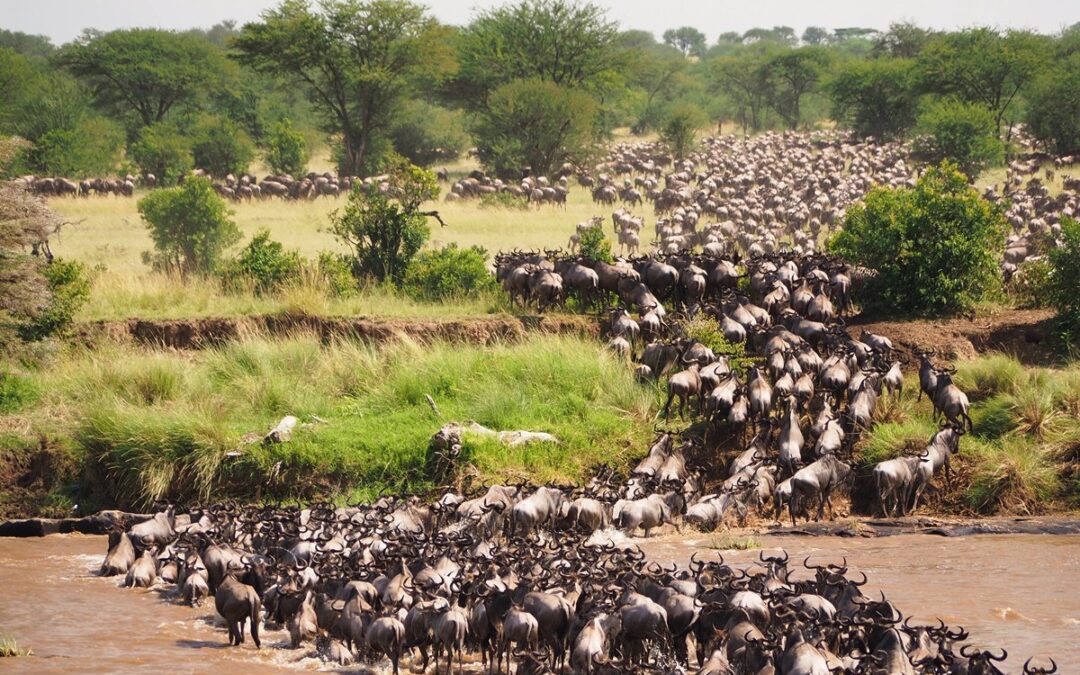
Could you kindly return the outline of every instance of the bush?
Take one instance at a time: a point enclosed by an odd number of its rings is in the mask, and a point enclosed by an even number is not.
[[[372,276],[378,281],[391,280],[400,285],[410,263],[430,236],[426,213],[419,210],[421,204],[438,196],[438,186],[434,173],[400,160],[388,175],[389,188],[385,193],[376,188],[369,188],[359,185],[352,192],[343,212],[334,212],[331,216],[331,231],[354,251],[352,261],[354,276],[362,277]]]
[[[316,273],[325,285],[329,294],[335,297],[343,297],[353,294],[357,289],[357,284],[349,263],[343,256],[323,251],[316,262]]]
[[[872,136],[882,140],[901,137],[915,124],[917,105],[916,73],[912,61],[905,59],[870,59],[851,61],[840,66],[828,85],[834,119],[844,122],[860,137]]]
[[[566,162],[578,162],[585,159],[598,136],[599,107],[595,99],[584,91],[561,86],[553,82],[530,79],[512,81],[497,88],[489,95],[487,105],[478,114],[473,130],[483,163],[493,173],[501,177],[519,178],[524,167],[529,167],[535,175],[546,175]]]
[[[272,241],[268,230],[260,230],[241,251],[239,256],[224,270],[223,277],[227,286],[238,287],[245,281],[252,284],[257,295],[276,291],[286,284],[299,280],[303,272],[305,262],[297,251],[286,251],[280,242]]]
[[[153,191],[138,201],[138,211],[146,223],[155,247],[155,253],[144,253],[144,260],[158,270],[177,271],[183,274],[214,272],[225,250],[240,240],[241,235],[224,201],[214,190],[209,180],[202,177],[192,177],[179,187]]]
[[[928,170],[913,188],[877,188],[868,193],[863,203],[849,209],[843,228],[828,243],[828,250],[877,273],[862,287],[859,298],[865,307],[883,310],[923,313],[965,310],[1000,289],[998,262],[1003,254],[1006,226],[1001,207],[982,198],[953,164],[946,162]]]
[[[682,319],[677,322],[675,328],[676,332],[686,338],[697,341],[709,348],[718,356],[728,356],[731,367],[744,374],[747,368],[754,360],[750,357],[745,356],[745,349],[743,343],[732,343],[727,340],[722,332],[718,321],[706,315],[700,313],[691,319]]]
[[[701,108],[693,104],[683,104],[675,107],[666,115],[660,129],[660,140],[665,143],[678,158],[684,158],[694,147],[698,130],[707,123],[707,116]]]
[[[947,99],[934,101],[918,118],[916,125],[916,136],[913,146],[914,155],[936,165],[947,159],[953,161],[972,181],[987,167],[1001,164],[1004,159],[1004,144],[997,138],[998,131],[994,114],[984,106]]]
[[[229,119],[215,116],[203,116],[196,124],[192,132],[193,137],[192,152],[196,167],[204,169],[212,175],[222,177],[228,174],[238,175],[246,172],[255,154],[254,144],[243,130]]]
[[[1074,53],[1065,62],[1043,74],[1027,95],[1027,122],[1030,132],[1051,151],[1059,155],[1066,155],[1080,152],[1080,53]]]
[[[1026,260],[1021,263],[1009,282],[1008,291],[1019,308],[1039,308],[1047,306],[1050,302],[1047,292],[1052,283],[1053,267],[1047,259]]]
[[[435,106],[420,100],[415,100],[407,103],[402,111],[398,114],[390,135],[395,151],[402,155],[418,166],[429,166],[437,161],[457,158],[468,145],[469,139],[465,131],[462,113]]]
[[[293,128],[290,121],[286,118],[279,122],[273,129],[267,141],[267,147],[265,161],[275,173],[299,176],[306,174],[306,166],[309,159],[309,153],[305,137]]]
[[[122,131],[107,119],[99,117],[89,117],[81,120],[71,128],[58,128],[48,131],[36,141],[33,148],[26,151],[26,165],[34,172],[76,178],[114,174],[116,170],[124,140]]]
[[[402,286],[407,294],[418,300],[441,300],[453,297],[473,296],[495,289],[496,283],[486,266],[486,251],[479,247],[460,248],[454,243],[443,248],[422,252],[410,265]]]
[[[1075,343],[1080,341],[1080,294],[1077,289],[1080,289],[1080,222],[1064,216],[1061,221],[1061,246],[1050,250],[1048,256],[1052,270],[1048,291],[1050,302],[1057,312],[1066,343]]]
[[[601,225],[598,224],[588,228],[579,235],[579,251],[581,256],[588,260],[601,261],[611,263],[614,259],[610,242],[606,237]]]
[[[84,264],[77,261],[67,261],[57,258],[43,268],[43,272],[46,279],[50,297],[44,309],[33,317],[30,322],[21,328],[23,340],[34,341],[65,333],[74,321],[74,316],[89,298],[92,283],[91,278]]]
[[[528,209],[529,205],[527,200],[523,197],[516,196],[512,193],[508,191],[504,190],[482,194],[479,199],[478,206],[482,209],[494,209],[498,208],[523,210]]]
[[[181,177],[188,173],[194,165],[190,146],[187,139],[170,126],[162,124],[142,128],[138,140],[131,146],[131,157],[144,174],[153,174],[161,186],[175,185]]]

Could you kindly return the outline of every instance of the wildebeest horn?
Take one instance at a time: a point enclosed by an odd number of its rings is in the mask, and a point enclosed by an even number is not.
[[[1030,663],[1034,657],[1030,657],[1023,665],[1023,671],[1024,675],[1051,675],[1057,671],[1057,665],[1053,658],[1047,657],[1051,664],[1051,668],[1030,668]]]

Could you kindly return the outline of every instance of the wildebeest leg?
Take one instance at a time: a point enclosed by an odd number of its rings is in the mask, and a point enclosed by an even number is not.
[[[239,619],[237,624],[238,636],[238,644],[242,644],[244,641],[244,626],[246,621],[246,617]]]
[[[259,616],[258,608],[257,605],[251,616],[251,622],[250,633],[253,641],[257,649],[261,649],[261,643],[258,632]]]
[[[672,402],[674,397],[674,393],[669,393],[668,397],[663,410],[665,419],[666,420],[670,418],[670,406]]]
[[[794,483],[792,483],[792,488],[789,503],[789,512],[793,527],[796,527],[796,515],[798,496],[798,490]]]

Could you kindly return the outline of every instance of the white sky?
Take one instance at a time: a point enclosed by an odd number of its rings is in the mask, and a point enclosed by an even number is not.
[[[799,34],[808,24],[831,28],[856,26],[885,29],[891,21],[908,20],[925,27],[948,29],[980,24],[1008,28],[1030,28],[1051,34],[1080,20],[1080,2],[1065,0],[905,0],[886,2],[878,0],[693,0],[593,0],[610,9],[610,16],[626,28],[645,29],[659,36],[666,29],[689,24],[705,32],[711,44],[721,32],[777,25],[791,25]],[[132,26],[178,29],[209,26],[229,18],[242,23],[256,19],[260,12],[279,3],[267,0],[0,0],[0,28],[50,36],[57,45],[71,40],[87,27],[105,30]],[[466,24],[477,7],[484,8],[502,4],[501,0],[429,0],[425,3],[442,22]]]

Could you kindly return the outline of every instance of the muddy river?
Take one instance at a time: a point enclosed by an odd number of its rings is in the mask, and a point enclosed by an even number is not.
[[[107,547],[104,536],[56,535],[39,539],[0,539],[0,636],[12,637],[35,654],[29,658],[0,659],[0,672],[69,673],[261,673],[317,669],[338,670],[322,663],[303,650],[286,650],[286,633],[266,631],[262,651],[256,652],[250,642],[241,649],[228,648],[225,630],[217,622],[212,600],[199,609],[176,604],[164,589],[134,590],[118,588],[119,579],[94,576]],[[846,555],[853,570],[863,570],[869,577],[868,591],[883,590],[905,614],[914,613],[917,620],[941,619],[967,627],[975,643],[1005,647],[1010,653],[1008,669],[1017,673],[1028,654],[1052,654],[1058,661],[1061,673],[1080,673],[1080,535],[984,535],[961,538],[906,535],[877,539],[806,538],[802,537],[759,538],[764,547],[784,547],[796,561],[810,554],[818,560]],[[671,535],[642,542],[644,549],[657,560],[685,562],[695,550],[714,557],[708,536],[685,540]],[[757,552],[724,552],[728,561],[748,562],[756,558]]]

